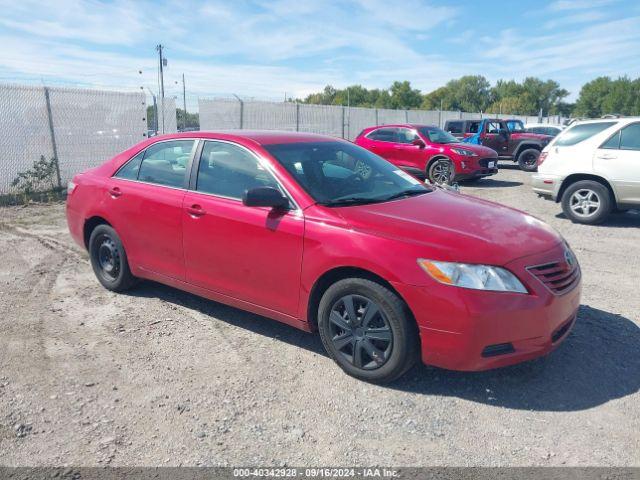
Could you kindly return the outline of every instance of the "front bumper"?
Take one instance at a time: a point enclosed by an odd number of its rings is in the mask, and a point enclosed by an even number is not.
[[[558,195],[563,179],[561,176],[538,173],[531,176],[531,185],[534,192],[541,196],[554,200],[554,201],[558,199]]]
[[[558,255],[562,255],[562,248],[558,247],[552,251],[513,262],[506,267],[517,274],[530,293],[524,294],[471,290],[439,284],[424,287],[418,286],[394,285],[407,302],[418,324],[421,343],[421,355],[423,363],[453,370],[472,371],[483,370],[511,365],[545,355],[555,349],[568,335],[575,323],[580,302],[581,284],[579,279],[571,290],[561,295],[557,295],[548,290],[539,279],[527,271],[525,267],[558,260]]]
[[[478,160],[469,158],[465,158],[456,165],[456,172],[454,180],[456,181],[474,178],[484,177],[494,175],[498,173],[498,158],[486,158]],[[493,167],[488,167],[492,163]]]

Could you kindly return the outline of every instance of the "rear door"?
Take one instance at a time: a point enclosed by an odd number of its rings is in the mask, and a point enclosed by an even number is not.
[[[594,171],[611,181],[617,194],[619,202],[640,203],[640,122],[630,124],[618,131],[598,148],[594,156]]]
[[[107,195],[108,208],[115,223],[114,227],[121,237],[128,255],[135,266],[173,278],[183,280],[185,275],[182,240],[182,204],[187,184],[187,175],[197,140],[172,140],[157,142],[131,159],[110,179]]]
[[[398,139],[397,128],[389,127],[383,127],[372,131],[365,136],[366,141],[365,148],[387,160],[395,164],[397,161],[396,154],[397,152],[395,147]]]
[[[246,190],[261,186],[269,186],[282,189],[266,163],[244,147],[225,141],[205,141],[195,172],[190,191],[185,196],[182,217],[183,223],[186,278],[189,283],[266,308],[293,316],[297,315],[304,230],[304,216],[291,202],[292,210],[278,211],[269,208],[244,206],[241,199]]]

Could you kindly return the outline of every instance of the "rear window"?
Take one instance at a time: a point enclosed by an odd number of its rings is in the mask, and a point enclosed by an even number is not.
[[[446,129],[448,132],[453,133],[463,133],[463,122],[453,121],[449,122],[447,122]]]
[[[554,146],[570,146],[575,145],[595,135],[616,124],[616,122],[596,122],[594,123],[587,123],[573,126],[559,134],[554,143]]]

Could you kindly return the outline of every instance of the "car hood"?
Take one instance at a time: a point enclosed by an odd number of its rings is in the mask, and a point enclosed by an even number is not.
[[[499,265],[504,265],[518,258],[553,249],[563,238],[547,224],[525,213],[508,207],[443,189],[437,189],[430,193],[395,201],[341,208],[336,209],[346,222],[354,229],[419,245],[425,248],[425,256],[442,260]]]
[[[498,155],[496,151],[488,147],[467,143],[462,143],[458,143],[446,144],[446,148],[461,148],[466,150],[470,150],[477,154],[480,157],[484,158],[488,158],[497,157]]]

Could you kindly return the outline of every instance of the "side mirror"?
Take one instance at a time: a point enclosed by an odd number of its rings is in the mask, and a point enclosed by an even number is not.
[[[260,207],[270,207],[276,209],[287,209],[289,206],[289,200],[284,196],[280,190],[272,187],[255,187],[244,192],[242,200],[245,206]]]
[[[425,146],[425,144],[422,139],[418,138],[414,138],[411,143],[414,145],[419,147],[420,148],[424,148]]]

